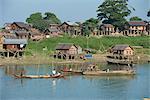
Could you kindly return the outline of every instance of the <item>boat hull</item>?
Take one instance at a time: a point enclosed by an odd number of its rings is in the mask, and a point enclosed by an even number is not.
[[[93,75],[106,76],[115,76],[128,75],[135,75],[135,72],[133,71],[108,71],[110,72],[102,71],[86,71],[82,73],[84,74],[82,75]]]
[[[32,79],[45,78],[64,78],[64,75],[24,75],[22,76],[18,75],[14,75],[15,78],[23,78]]]

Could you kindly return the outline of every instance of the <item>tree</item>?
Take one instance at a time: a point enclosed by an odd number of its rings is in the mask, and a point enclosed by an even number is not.
[[[60,24],[61,22],[60,21],[55,14],[48,12],[45,13],[45,17],[42,16],[42,13],[38,12],[36,13],[34,13],[30,15],[30,17],[26,19],[26,22],[30,24],[32,24],[33,27],[39,29],[41,31],[43,31],[49,27],[49,24]]]
[[[83,33],[87,35],[88,35],[92,32],[93,32],[95,28],[97,28],[99,20],[98,22],[98,19],[92,18],[91,18],[87,20],[83,23]]]
[[[127,22],[125,18],[129,15],[130,15],[131,11],[128,7],[128,0],[105,0],[98,8],[97,13],[98,11],[97,17],[98,15],[98,19],[102,20],[102,23],[109,24],[115,25],[113,26],[120,28],[118,29],[122,30],[125,28],[123,27]]]
[[[43,31],[48,28],[49,24],[48,22],[42,19],[43,20],[39,20],[33,23],[33,27],[40,30],[41,31]]]
[[[150,17],[150,9],[147,13],[147,16]]]
[[[89,36],[91,32],[88,27],[88,26],[83,25],[82,28],[82,34],[85,36]]]
[[[131,21],[142,21],[142,19],[137,16],[133,16],[135,17],[131,17],[130,20]]]
[[[31,24],[37,21],[42,20],[42,14],[39,12],[31,14],[29,18],[26,19],[27,24],[28,23],[32,23]]]
[[[60,24],[61,22],[54,13],[46,12],[45,14],[46,16],[42,19],[44,19],[51,23],[56,24]]]

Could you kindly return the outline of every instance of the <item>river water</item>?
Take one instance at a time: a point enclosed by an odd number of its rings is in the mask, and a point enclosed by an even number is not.
[[[50,73],[52,68],[48,65],[44,65],[22,66],[8,66],[0,67],[0,100],[142,100],[142,98],[146,97],[150,97],[150,64],[143,64],[141,65],[136,65],[137,74],[134,76],[97,76],[93,77],[93,76],[71,75],[61,79],[16,79],[11,75],[15,73],[16,73],[21,69],[25,70],[24,72],[27,74],[41,74]]]

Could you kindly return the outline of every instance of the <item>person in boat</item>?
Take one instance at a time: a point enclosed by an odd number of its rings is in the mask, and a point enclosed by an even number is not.
[[[23,76],[23,72],[21,70],[20,74],[21,78]]]
[[[52,71],[52,75],[56,75],[56,70],[54,68]]]
[[[72,68],[70,68],[69,71],[72,71]]]
[[[59,73],[58,71],[57,75],[61,75],[60,71]]]

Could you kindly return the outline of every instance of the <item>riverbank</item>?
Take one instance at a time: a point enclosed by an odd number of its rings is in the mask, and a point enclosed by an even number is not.
[[[96,62],[103,63],[107,62],[105,60],[105,56],[103,55],[95,55],[94,54],[93,59],[83,60],[80,59],[76,60],[65,60],[55,59],[45,56],[40,57],[38,56],[27,56],[20,58],[8,58],[0,59],[0,65],[24,65],[39,64],[52,64],[56,63],[60,64],[58,63],[63,64],[81,64],[87,62]]]
[[[94,54],[93,57],[93,59],[81,60],[83,59],[73,60],[66,60],[54,59],[47,56],[39,56],[41,55],[33,56],[25,56],[21,58],[0,58],[0,63],[1,67],[3,65],[26,65],[41,64],[56,64],[54,63],[59,64],[80,64],[88,62],[99,63],[107,63],[106,60],[106,54]],[[135,62],[138,63],[148,63],[150,60],[150,56],[148,55],[143,54],[139,54],[135,56]],[[139,59],[137,59],[138,57],[139,55]]]

